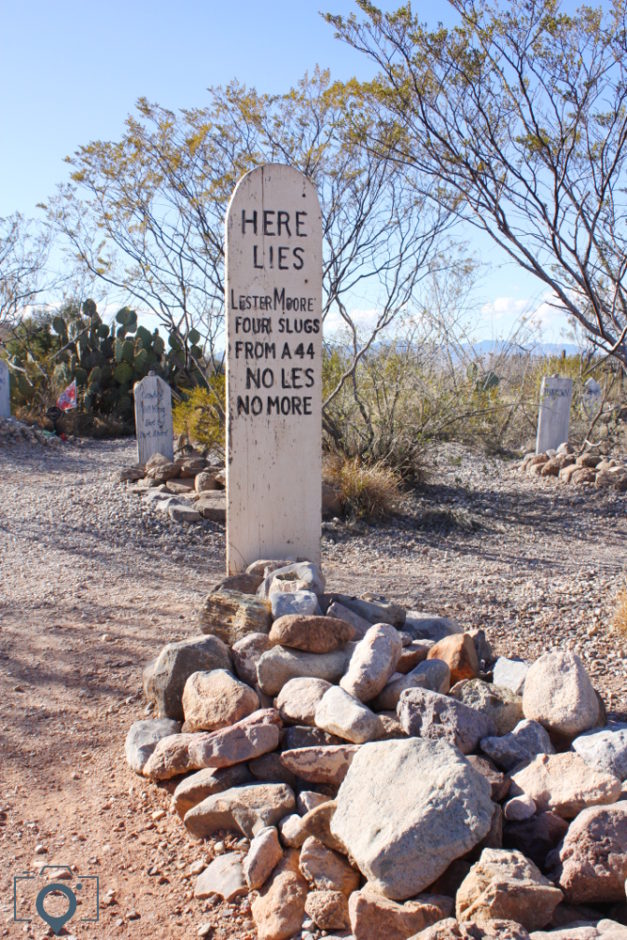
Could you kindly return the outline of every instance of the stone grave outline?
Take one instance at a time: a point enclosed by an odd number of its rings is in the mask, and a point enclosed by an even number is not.
[[[163,379],[151,372],[144,378],[133,385],[136,434],[138,453],[138,462],[143,465],[154,453],[161,453],[170,460],[173,460],[173,431],[170,387]]]
[[[7,361],[0,358],[0,418],[8,418],[11,416],[10,395],[10,376]]]
[[[548,450],[557,448],[560,444],[568,441],[570,410],[572,394],[572,380],[566,377],[555,375],[543,377],[541,385],[536,444],[536,454],[543,453]]]
[[[312,182],[293,167],[268,163],[247,173],[237,182],[227,210],[225,299],[227,330],[227,572],[236,574],[258,558],[304,558],[320,564],[321,494],[322,223],[318,195]]]

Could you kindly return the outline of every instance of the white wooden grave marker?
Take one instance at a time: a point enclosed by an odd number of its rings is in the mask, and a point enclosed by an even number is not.
[[[584,388],[582,396],[582,402],[585,413],[590,418],[594,417],[599,410],[602,400],[602,389],[600,384],[591,377],[584,384]]]
[[[173,461],[173,432],[171,402],[171,391],[169,385],[158,376],[150,374],[134,385],[135,419],[138,450],[138,462],[144,464],[154,453],[160,453]]]
[[[542,379],[536,445],[536,454],[542,453],[547,450],[557,448],[560,444],[568,441],[570,408],[572,393],[572,379],[558,376],[546,376]]]
[[[288,166],[269,164],[250,171],[237,184],[228,209],[226,227],[227,399],[227,571],[235,574],[259,558],[305,558],[319,564],[321,515],[321,333],[322,241],[320,208],[314,185],[300,172]]]
[[[10,401],[10,394],[9,373],[8,366],[5,360],[0,359],[0,418],[7,418],[11,416]]]

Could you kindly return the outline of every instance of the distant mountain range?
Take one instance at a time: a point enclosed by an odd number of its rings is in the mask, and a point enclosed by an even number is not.
[[[463,347],[479,356],[506,353],[514,356],[517,352],[525,354],[531,353],[536,356],[540,357],[561,356],[564,351],[567,355],[577,355],[582,351],[580,347],[572,343],[555,343],[541,342],[526,344],[517,344],[511,341],[499,340],[485,340]]]

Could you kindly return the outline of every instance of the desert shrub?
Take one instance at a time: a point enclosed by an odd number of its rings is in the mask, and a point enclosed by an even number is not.
[[[207,381],[207,387],[197,387],[185,392],[182,399],[173,406],[173,426],[176,434],[185,434],[188,438],[208,448],[224,452],[225,442],[225,378],[223,373],[214,373]]]
[[[398,507],[401,496],[401,479],[398,473],[382,462],[366,464],[357,457],[348,457],[336,454],[325,458],[323,466],[323,479],[335,487],[339,492],[346,514],[356,519],[369,520],[380,520],[392,514]]]

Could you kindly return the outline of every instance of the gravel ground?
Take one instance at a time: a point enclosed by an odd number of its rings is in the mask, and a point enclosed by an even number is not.
[[[149,787],[125,766],[123,740],[131,721],[143,716],[140,669],[168,641],[191,635],[196,604],[224,572],[224,530],[208,521],[185,527],[143,504],[126,486],[113,482],[114,472],[136,460],[133,441],[116,441],[52,447],[32,443],[0,444],[0,730],[3,761],[0,794],[0,936],[48,937],[36,915],[31,925],[13,925],[12,882],[15,872],[64,863],[100,877],[101,923],[81,926],[80,937],[193,937],[202,923],[211,923],[215,937],[254,938],[247,899],[230,905],[194,901],[192,866],[213,856],[213,843],[196,843],[167,812],[170,786]],[[324,523],[323,564],[329,590],[382,593],[415,609],[456,616],[465,627],[484,627],[496,652],[532,659],[555,645],[575,649],[583,658],[612,715],[627,714],[627,672],[623,638],[611,630],[616,593],[625,584],[627,496],[520,475],[512,462],[475,456],[451,444],[430,455],[428,482],[389,524],[375,526]]]

